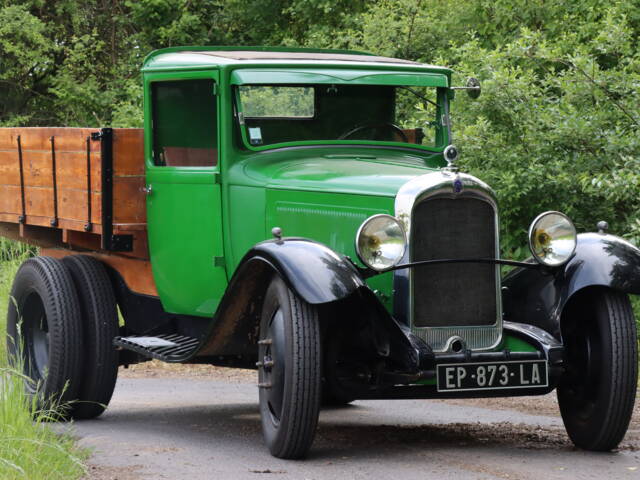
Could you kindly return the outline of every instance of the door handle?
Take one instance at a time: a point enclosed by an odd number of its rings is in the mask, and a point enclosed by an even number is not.
[[[152,194],[152,186],[150,183],[148,186],[142,187],[140,189],[144,194],[148,196]]]

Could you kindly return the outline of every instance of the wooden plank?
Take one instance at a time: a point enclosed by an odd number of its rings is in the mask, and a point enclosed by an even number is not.
[[[17,136],[20,135],[23,150],[50,151],[50,136],[56,136],[56,148],[60,151],[82,151],[86,150],[86,138],[95,132],[99,132],[100,128],[76,128],[54,127],[15,127],[11,128],[0,128],[0,150],[13,150],[17,148]],[[91,151],[100,152],[100,141],[91,141]]]
[[[10,223],[18,223],[19,221],[18,217],[19,215],[18,214],[8,213],[0,213],[0,223],[5,223],[3,222]]]
[[[78,220],[85,221],[87,218],[87,213],[88,203],[86,190],[59,189],[58,194],[58,206],[59,218],[64,219]],[[101,216],[101,193],[91,192],[91,222],[94,224],[101,224],[102,219]]]
[[[87,222],[87,190],[58,188],[58,211],[59,219],[81,222]],[[53,192],[52,187],[25,187],[26,211],[26,216],[37,216],[53,218],[54,213],[52,200]],[[21,210],[20,203],[20,186],[6,185],[0,185],[0,213],[19,214]],[[101,224],[101,193],[91,192],[91,222],[97,224]],[[26,223],[30,223],[28,217]]]
[[[84,233],[84,226],[86,222],[78,220],[77,221],[64,219],[59,219],[58,225],[56,228],[76,231]],[[48,216],[45,217],[32,215],[28,217],[28,225],[53,228],[50,223],[52,217]],[[96,234],[102,234],[102,227],[98,224],[93,224],[92,227],[91,233]]]
[[[84,231],[85,221],[76,221],[64,219],[59,220],[57,229],[64,229],[80,231]],[[51,228],[51,217],[49,216],[44,217],[31,215],[28,220],[30,225],[41,227],[46,227]],[[18,223],[18,214],[14,214],[0,213],[0,222]],[[102,234],[102,227],[98,224],[94,224],[92,227],[92,233],[98,234]],[[27,243],[30,242],[26,240],[21,240]]]
[[[113,185],[113,224],[120,224],[131,223],[135,224],[146,223],[146,197],[142,190],[145,184],[145,177],[115,177]]]
[[[65,230],[63,236],[64,243],[66,243],[69,248],[79,248],[85,250],[99,251],[101,248],[101,236],[95,234],[82,231],[79,231],[75,230]]]
[[[56,150],[56,173],[58,186],[78,189],[86,189],[87,161],[86,152],[60,152]],[[51,187],[53,182],[52,169],[52,159],[51,152],[39,151],[23,151],[24,176],[25,186]],[[0,151],[0,184],[11,185],[20,185],[19,170],[19,164],[16,151]],[[101,191],[101,163],[100,152],[93,152],[91,156],[91,183],[93,191]]]
[[[144,129],[113,129],[113,161],[114,167],[113,200],[113,224],[146,224],[146,199],[142,189],[145,184],[144,145]]]
[[[5,184],[20,185],[18,150],[12,150],[0,151],[0,183]]]
[[[0,213],[6,214],[19,215],[21,214],[21,208],[20,185],[0,185]],[[17,216],[15,221],[17,222]]]
[[[129,176],[131,175],[144,176],[145,172],[144,159],[144,129],[113,129],[113,147],[114,169],[114,176]]]
[[[113,224],[113,234],[126,234],[131,232],[135,232],[142,231],[146,232],[147,228],[147,223],[120,223],[116,224]]]
[[[126,257],[118,255],[107,254],[92,252],[82,252],[65,249],[54,249],[46,248],[41,250],[41,255],[57,258],[62,258],[65,256],[75,254],[84,254],[89,255],[105,263],[115,270],[120,274],[130,290],[136,293],[154,296],[158,297],[158,294],[153,277],[150,261]]]

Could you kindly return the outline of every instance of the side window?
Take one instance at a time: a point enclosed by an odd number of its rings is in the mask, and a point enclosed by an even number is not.
[[[217,113],[213,79],[157,82],[151,85],[152,112],[153,118],[153,156],[155,165],[162,166],[210,167],[216,166],[218,161],[217,143]]]

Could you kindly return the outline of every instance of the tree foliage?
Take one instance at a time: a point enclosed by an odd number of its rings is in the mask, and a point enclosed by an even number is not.
[[[481,78],[484,93],[476,102],[459,93],[452,110],[456,143],[462,148],[462,167],[490,183],[499,194],[506,254],[522,255],[526,226],[541,209],[561,209],[574,218],[580,230],[592,230],[597,220],[608,219],[614,232],[640,242],[640,49],[640,0],[584,0],[578,3],[567,0],[374,0],[0,0],[0,125],[140,126],[142,118],[139,66],[147,52],[164,46],[196,44],[281,45],[356,49],[451,66],[456,72],[454,82],[461,85],[469,74]]]

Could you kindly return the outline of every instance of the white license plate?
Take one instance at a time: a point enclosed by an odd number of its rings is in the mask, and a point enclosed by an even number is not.
[[[548,369],[546,360],[526,360],[524,361],[487,362],[455,364],[441,364],[437,366],[437,392],[509,389],[548,387]]]

